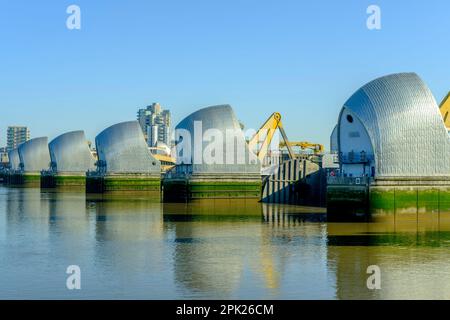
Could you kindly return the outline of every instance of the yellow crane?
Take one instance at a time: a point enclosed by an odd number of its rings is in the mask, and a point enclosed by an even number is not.
[[[258,144],[261,144],[259,149],[255,153],[261,162],[267,154],[270,144],[277,129],[279,129],[283,139],[279,146],[281,148],[287,147],[290,160],[296,158],[296,156],[292,147],[300,147],[302,150],[307,149],[312,149],[315,155],[323,154],[324,150],[324,145],[307,142],[290,142],[288,139],[281,120],[281,113],[276,112],[271,115],[252,138],[250,139],[248,143],[251,150],[255,150]]]
[[[450,92],[443,100],[440,106],[440,111],[443,118],[444,123],[447,129],[450,130],[450,119],[449,115],[450,111]]]
[[[304,141],[305,142],[289,142],[288,144],[292,147],[300,147],[302,150],[309,149],[313,150],[315,155],[319,155],[323,154],[324,150],[324,145],[320,144],[317,144]],[[286,142],[280,142],[280,148],[288,147]]]
[[[281,119],[281,113],[276,112],[271,115],[256,133],[249,141],[248,144],[251,150],[255,150],[258,144],[261,143],[261,147],[255,152],[259,160],[262,162],[268,151],[270,144],[277,129],[279,129],[283,139],[287,144],[288,153],[290,158],[293,159],[295,158],[295,154],[288,142],[288,139],[283,126]]]

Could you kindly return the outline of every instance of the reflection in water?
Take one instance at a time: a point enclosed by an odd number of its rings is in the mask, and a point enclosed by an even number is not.
[[[343,299],[450,299],[450,213],[428,213],[426,214],[401,214],[376,217],[371,223],[363,224],[328,224],[328,262],[330,267],[336,274],[336,298]],[[371,265],[378,265],[382,272],[382,290],[369,291],[365,285],[367,278],[366,268]]]
[[[75,239],[70,239],[71,241],[85,238],[89,238],[91,234],[89,217],[86,214],[86,202],[79,192],[74,193],[69,191],[61,192],[62,191],[56,192],[49,190],[41,193],[41,208],[40,213],[48,212],[48,221],[49,229],[54,229],[59,232],[49,232],[49,236],[59,236],[60,232],[76,235]],[[46,210],[42,210],[44,206]],[[57,239],[49,239],[53,241]]]
[[[243,292],[242,285],[248,281],[247,277],[253,277],[252,282],[253,290],[264,292],[266,298],[279,298],[283,296],[283,286],[294,292],[300,291],[301,285],[296,286],[286,280],[285,273],[289,264],[301,259],[307,261],[306,264],[326,258],[325,234],[322,225],[308,223],[308,216],[318,221],[324,218],[323,214],[311,214],[307,209],[290,206],[281,206],[262,204],[255,201],[206,200],[185,204],[163,204],[165,228],[175,243],[174,256],[175,279],[182,287],[184,294],[194,294],[194,297],[233,298],[239,292],[248,298],[253,297],[251,292]],[[295,274],[305,282],[310,282],[308,272],[300,272],[294,269]],[[326,280],[326,272],[317,272],[310,279]],[[305,244],[305,249],[299,253],[292,250],[291,247]],[[296,226],[303,224],[304,228],[296,230]],[[321,250],[315,250],[322,244]]]
[[[450,298],[450,214],[441,213],[384,215],[375,217],[370,223],[327,223],[324,209],[282,205],[269,205],[250,200],[219,200],[199,201],[187,204],[163,204],[156,198],[134,194],[108,196],[100,195],[85,196],[84,192],[4,188],[0,187],[0,273],[8,277],[0,277],[0,298],[107,298],[168,299],[174,298],[323,299]],[[65,286],[67,265],[78,264],[82,271],[82,290],[76,292],[67,290]],[[379,265],[382,271],[382,291],[369,291],[366,286],[367,275],[366,270],[369,265]]]
[[[153,199],[149,200],[138,195],[127,194],[126,196],[117,195],[112,197],[101,195],[90,195],[87,200],[88,212],[95,217],[95,263],[97,269],[101,268],[102,272],[99,276],[104,288],[98,293],[101,297],[103,291],[107,291],[119,298],[154,298],[160,293],[160,298],[170,298],[163,294],[164,290],[158,291],[159,287],[163,287],[170,281],[167,266],[170,257],[164,257],[168,250],[164,241],[161,204]]]
[[[243,271],[245,257],[249,254],[248,250],[252,246],[236,244],[243,243],[248,243],[249,239],[234,225],[245,223],[250,234],[259,233],[258,227],[261,220],[261,204],[255,201],[209,200],[211,201],[199,201],[188,204],[164,204],[164,215],[165,229],[174,243],[174,264],[175,280],[186,287],[190,291],[197,293],[201,296],[207,293],[217,297],[227,298],[239,285]]]

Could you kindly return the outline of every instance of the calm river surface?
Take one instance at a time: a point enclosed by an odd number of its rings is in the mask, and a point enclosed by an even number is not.
[[[254,201],[208,201],[189,204],[163,204],[147,198],[128,195],[109,197],[85,196],[84,192],[53,192],[36,189],[0,188],[0,299],[286,299],[395,299],[399,298],[450,299],[450,214],[434,213],[423,215],[389,215],[378,217],[371,223],[327,223],[324,210],[292,206],[263,205]],[[78,265],[81,270],[81,290],[67,290],[66,285],[68,265]],[[367,268],[372,264],[381,268],[381,290],[367,290]]]

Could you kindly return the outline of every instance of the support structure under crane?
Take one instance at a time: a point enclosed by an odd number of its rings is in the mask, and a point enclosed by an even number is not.
[[[321,155],[324,150],[323,145],[306,142],[289,142],[281,120],[281,114],[275,111],[266,121],[256,133],[248,142],[250,150],[254,151],[262,164],[268,152],[276,130],[279,129],[283,139],[279,146],[286,147],[288,151],[289,157],[287,160],[262,168],[261,175],[263,178],[263,183],[261,201],[268,203],[278,203],[323,205],[324,201],[323,193],[323,176],[321,168]],[[297,156],[294,152],[293,147],[299,147],[302,149],[313,149],[315,155]]]

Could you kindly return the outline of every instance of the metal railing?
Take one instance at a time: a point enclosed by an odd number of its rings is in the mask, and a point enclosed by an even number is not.
[[[368,163],[374,160],[374,156],[363,151],[358,153],[354,152],[342,153],[339,154],[339,159],[341,163],[348,164]]]
[[[374,181],[372,177],[352,177],[334,176],[331,176],[327,177],[327,184],[330,185],[364,185],[371,185],[369,184]]]

